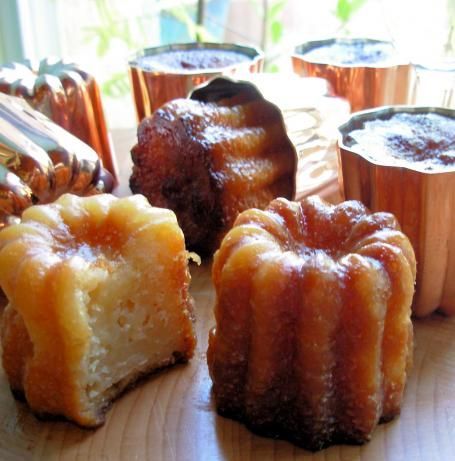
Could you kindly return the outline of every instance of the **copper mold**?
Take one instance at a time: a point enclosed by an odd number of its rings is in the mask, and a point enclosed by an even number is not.
[[[322,77],[330,82],[336,95],[346,98],[350,103],[353,112],[369,108],[392,104],[407,104],[412,70],[411,64],[397,57],[383,62],[385,63],[343,65],[332,61],[324,62],[313,61],[304,55],[317,48],[333,45],[335,43],[348,44],[366,43],[379,44],[383,43],[389,45],[389,42],[362,38],[354,39],[333,39],[310,41],[296,47],[292,57],[293,68],[296,73],[302,76]]]
[[[385,158],[370,159],[350,142],[349,135],[353,130],[361,128],[366,121],[378,119],[386,119],[399,112],[414,113],[425,113],[432,112],[455,119],[455,110],[430,107],[396,106],[354,113],[349,121],[339,128],[339,152],[340,184],[346,199],[360,200],[373,211],[387,211],[393,213],[400,223],[403,231],[409,238],[415,250],[417,261],[417,272],[416,291],[413,303],[413,313],[420,317],[431,313],[437,309],[449,315],[455,315],[455,167],[442,170],[422,171],[417,167],[397,165]]]
[[[139,122],[144,118],[151,115],[158,107],[171,100],[178,98],[186,97],[194,88],[215,77],[223,75],[233,75],[244,72],[258,72],[262,70],[264,56],[262,52],[255,48],[233,44],[219,43],[188,43],[184,44],[175,44],[143,49],[129,61],[130,76],[137,116]],[[151,70],[145,69],[140,66],[140,58],[147,56],[153,56],[170,51],[180,51],[194,49],[202,49],[234,51],[251,58],[246,62],[237,63],[224,68],[198,69],[169,71]]]
[[[63,128],[76,136],[95,150],[101,159],[105,168],[115,177],[117,173],[115,162],[106,126],[99,88],[94,77],[81,69],[75,64],[58,60],[54,61],[47,58],[37,63],[26,61],[22,63],[11,63],[0,68],[0,92],[24,98],[33,108],[41,112]]]
[[[41,113],[34,110],[20,98],[10,96],[0,93],[0,227],[19,217],[24,209],[33,204],[51,202],[63,193],[71,192],[80,196],[112,191],[114,184],[113,176],[104,169],[96,152],[76,137],[51,121]]]

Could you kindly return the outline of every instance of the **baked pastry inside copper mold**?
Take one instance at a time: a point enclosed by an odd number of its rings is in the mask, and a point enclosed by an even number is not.
[[[455,274],[455,111],[447,108],[408,106],[386,106],[353,114],[347,122],[339,127],[339,154],[340,182],[345,198],[359,200],[374,211],[387,211],[393,213],[400,223],[403,231],[409,238],[415,251],[418,267],[415,293],[412,306],[414,315],[422,317],[438,310],[448,315],[455,315],[455,293],[453,281]]]
[[[137,65],[145,70],[172,71],[196,70],[197,69],[218,69],[227,67],[236,64],[251,61],[250,57],[237,51],[226,49],[213,49],[207,48],[203,49],[195,48],[194,49],[174,50],[165,51],[155,55],[146,55],[142,56],[137,59]]]
[[[142,121],[144,117],[152,115],[154,111],[165,103],[174,99],[187,97],[191,90],[205,82],[222,75],[233,75],[246,72],[258,72],[262,69],[264,57],[263,53],[255,47],[226,43],[195,42],[197,43],[181,43],[165,45],[143,49],[129,60],[129,68],[131,81],[138,121]]]
[[[425,171],[442,171],[455,168],[455,119],[441,114],[433,113],[403,113],[394,113],[390,118],[371,120],[364,121],[363,126],[351,131],[346,138],[347,145],[359,151],[373,161],[384,162],[389,162],[398,166],[408,166]]]

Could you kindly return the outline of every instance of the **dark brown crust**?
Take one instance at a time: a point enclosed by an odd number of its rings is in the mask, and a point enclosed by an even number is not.
[[[334,433],[330,439],[326,439],[323,443],[320,439],[316,439],[309,437],[307,438],[301,435],[300,427],[297,427],[295,431],[279,429],[285,427],[289,428],[294,424],[290,421],[284,421],[279,425],[274,424],[270,425],[263,425],[255,423],[245,417],[243,413],[222,408],[218,406],[216,411],[220,416],[234,420],[245,425],[249,430],[255,434],[263,437],[284,440],[288,441],[308,451],[316,452],[333,445],[337,444],[358,445],[362,445],[370,441],[371,437],[362,437],[358,438],[352,437],[346,437],[346,434],[340,434]],[[400,414],[395,415],[380,419],[379,424],[390,422]]]
[[[254,101],[261,101],[264,110],[255,114],[255,118],[259,124],[265,123],[267,118],[266,114],[271,114],[279,126],[282,133],[281,140],[283,152],[287,153],[289,160],[293,164],[291,175],[285,178],[282,191],[277,196],[294,199],[296,194],[296,179],[298,164],[298,155],[293,143],[288,137],[286,125],[280,108],[276,105],[265,99],[257,87],[250,82],[233,79],[225,76],[221,76],[213,79],[206,83],[199,86],[190,94],[190,98],[202,102],[213,102],[223,106],[232,106],[238,104],[244,104]]]
[[[212,160],[208,148],[194,138],[191,116],[182,116],[169,120],[166,108],[157,110],[152,119],[145,119],[138,127],[138,143],[132,148],[133,172],[129,182],[132,193],[143,193],[152,205],[172,209],[176,214],[185,236],[187,247],[202,255],[210,254],[215,249],[206,242],[215,242],[216,236],[224,226],[220,196],[221,190],[213,172]]]
[[[144,119],[138,127],[138,142],[132,149],[133,171],[129,181],[132,192],[144,194],[152,205],[168,208],[174,211],[185,236],[187,248],[203,256],[211,255],[217,248],[239,212],[252,207],[263,209],[273,197],[293,198],[295,191],[295,175],[297,164],[295,149],[287,136],[281,112],[277,107],[262,98],[259,91],[245,99],[233,82],[221,83],[235,86],[228,97],[211,103],[192,100],[174,100],[158,109],[152,117]],[[252,158],[248,141],[231,144],[226,140],[240,128],[264,128],[269,135],[266,142],[259,146]],[[237,177],[239,170],[248,167],[252,175],[239,179],[234,192],[225,184]],[[239,163],[232,164],[224,156],[234,154]],[[248,112],[245,102],[255,104],[255,112]],[[266,171],[271,166],[264,166],[264,160],[277,167],[274,172]],[[254,168],[239,164],[245,159],[245,165],[251,162],[257,162]],[[219,155],[220,146],[232,151]],[[214,137],[213,132],[226,134],[226,139],[218,134]],[[235,104],[237,109],[226,110]]]
[[[312,196],[296,204],[280,199],[273,201],[265,211],[250,210],[237,217],[236,228],[228,234],[214,258],[212,277],[217,293],[215,308],[216,329],[210,333],[207,360],[213,384],[212,391],[219,414],[244,423],[251,431],[263,436],[284,439],[311,451],[317,451],[333,444],[362,444],[369,441],[377,423],[390,421],[399,414],[412,351],[412,326],[409,316],[414,283],[415,261],[409,241],[397,231],[396,219],[384,213],[371,215],[359,202],[346,202],[333,207]]]

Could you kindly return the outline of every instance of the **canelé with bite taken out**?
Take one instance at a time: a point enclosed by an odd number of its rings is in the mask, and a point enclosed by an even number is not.
[[[163,367],[192,358],[195,345],[192,316],[192,300],[188,291],[190,278],[183,235],[172,211],[150,207],[144,197],[136,196],[119,199],[107,194],[84,198],[66,194],[52,204],[29,207],[23,214],[21,223],[4,228],[0,233],[0,284],[9,301],[3,315],[1,334],[3,353],[3,366],[13,392],[23,396],[36,415],[63,417],[85,427],[93,427],[104,423],[106,410],[114,399],[141,377]]]

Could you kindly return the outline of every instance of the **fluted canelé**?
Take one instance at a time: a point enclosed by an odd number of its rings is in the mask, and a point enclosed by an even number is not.
[[[295,177],[297,162],[296,150],[287,136],[281,112],[275,105],[265,100],[254,86],[246,82],[237,82],[219,77],[205,87],[195,91],[192,97],[196,99],[177,99],[164,105],[150,117],[143,120],[138,129],[138,142],[131,151],[134,165],[130,181],[131,191],[145,195],[153,205],[173,209],[185,235],[187,246],[200,254],[212,254],[219,245],[222,238],[232,225],[239,212],[252,207],[263,208],[275,197],[293,198],[295,191]]]
[[[209,336],[208,361],[218,413],[244,422],[254,431],[270,436],[284,438],[311,450],[317,450],[334,443],[361,443],[369,440],[376,425],[399,414],[406,379],[412,360],[413,337],[410,311],[416,270],[413,250],[406,236],[400,232],[396,219],[389,213],[371,213],[359,202],[349,201],[334,207],[313,196],[298,203],[276,198],[265,211],[253,209],[243,212],[223,241],[214,258],[213,279],[216,291],[215,326]]]
[[[52,204],[29,207],[23,214],[21,223],[7,227],[0,232],[0,285],[10,302],[3,313],[1,335],[3,368],[14,393],[24,396],[32,411],[41,416],[65,417],[83,427],[93,427],[104,423],[105,413],[112,401],[142,376],[159,368],[192,358],[196,341],[192,319],[192,299],[188,291],[190,278],[183,234],[172,211],[150,206],[143,196],[133,196],[120,199],[108,194],[82,198],[66,193]]]

